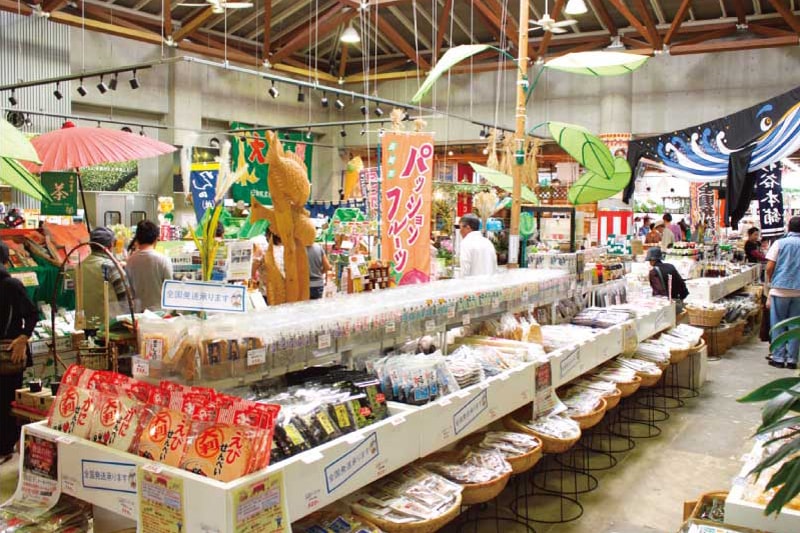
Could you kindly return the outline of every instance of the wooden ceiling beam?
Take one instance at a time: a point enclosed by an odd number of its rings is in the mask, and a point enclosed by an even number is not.
[[[603,0],[590,0],[590,3],[599,21],[612,36],[618,35],[618,29],[604,3]]]
[[[451,19],[453,8],[453,0],[445,0],[444,6],[439,18],[436,35],[436,40],[434,52],[434,61],[438,61],[441,53],[441,49],[444,41],[447,23]]]
[[[797,46],[800,40],[797,34],[792,36],[770,37],[766,38],[737,41],[705,42],[687,45],[679,44],[673,45],[670,50],[670,55],[674,56],[678,55],[747,50],[763,48],[786,46]]]
[[[633,0],[640,17],[644,24],[649,36],[648,42],[650,42],[654,49],[662,49],[662,43],[661,38],[657,29],[653,18],[651,15],[648,7],[643,0]]]
[[[652,43],[652,36],[650,36],[648,30],[645,26],[634,14],[628,7],[623,0],[609,0],[612,5],[617,9],[629,23],[639,34],[648,39]]]
[[[651,45],[648,43],[635,38],[626,36],[622,36],[620,40],[625,44],[630,46],[643,47],[648,47]]]
[[[341,4],[336,0],[332,0],[320,6],[319,14],[307,19],[301,16],[294,17],[282,28],[280,32],[272,32],[271,37],[271,44],[277,49],[293,38],[296,32],[300,31],[305,27],[313,24],[321,20],[327,13],[335,13],[341,11]],[[279,15],[273,14],[272,26],[276,26],[280,24],[280,20],[286,20],[285,12]],[[303,4],[299,2],[285,11],[292,11],[293,15],[303,9]],[[264,28],[258,28],[257,32],[260,35]],[[319,32],[320,38],[324,35]]]
[[[200,28],[205,21],[213,15],[213,8],[209,6],[185,22],[181,24],[181,26],[173,36],[173,41],[179,44],[182,40],[190,35]]]
[[[416,51],[397,31],[384,17],[378,14],[377,19],[378,28],[388,39],[396,47],[425,71],[430,69],[430,65],[423,57],[417,57]]]
[[[426,49],[432,49],[432,43],[422,32],[418,31],[415,32],[415,28],[412,22],[396,7],[393,6],[388,8],[388,10],[410,34],[415,36],[414,38]]]
[[[166,38],[171,39],[173,32],[173,23],[171,15],[171,0],[162,0],[163,26],[163,33]]]
[[[596,38],[585,43],[560,50],[548,56],[553,58],[565,55],[571,53],[575,53],[592,51],[602,47],[608,44],[608,39],[604,38]]]
[[[670,55],[675,46],[689,46],[717,39],[731,35],[736,32],[736,28],[735,24],[730,24],[729,27],[713,31],[704,32],[694,37],[680,41],[674,43],[670,51]]]
[[[510,14],[507,15],[507,23],[505,29],[500,18],[502,14],[502,7],[494,0],[472,0],[472,3],[478,13],[485,22],[490,26],[492,30],[499,32],[494,40],[501,41],[503,36],[509,39],[517,49],[519,45],[518,32],[516,28],[516,23],[514,23],[515,31],[510,31],[509,21],[511,20]]]
[[[264,12],[263,19],[263,59],[269,61],[271,54],[271,33],[272,11],[272,0],[265,0],[263,12]]]
[[[45,0],[40,4],[42,12],[48,13],[52,13],[60,10],[68,4],[68,0]]]
[[[307,44],[312,31],[324,35],[335,29],[337,27],[348,22],[357,15],[357,11],[353,9],[347,8],[342,9],[337,6],[315,21],[310,21],[304,28],[299,31],[272,55],[270,61],[273,64],[279,64],[283,58],[289,56],[295,52],[301,50],[304,45]]]
[[[785,0],[769,0],[770,3],[792,29],[796,33],[800,34],[800,19],[796,16],[794,14],[791,9],[787,4]]]
[[[519,29],[518,24],[512,12],[511,6],[509,4],[506,10],[506,24],[504,30],[508,39],[509,37],[517,49],[519,45]],[[502,12],[503,8],[498,0],[483,0],[483,2],[487,3],[495,12],[500,13],[502,18]]]
[[[338,73],[338,77],[340,80],[344,79],[346,72],[348,49],[349,48],[347,43],[341,43],[341,53],[339,63]]]
[[[691,5],[691,0],[682,0],[681,4],[663,40],[664,45],[669,45],[680,28],[685,17]]]
[[[737,18],[737,24],[746,24],[746,10],[744,4],[744,0],[733,0],[734,11],[735,11]]]
[[[793,31],[752,23],[748,25],[748,30],[753,33],[764,36],[769,37],[776,37],[796,35]]]
[[[542,38],[536,57],[544,57],[550,44],[551,39],[553,38],[553,34],[550,32],[546,32]],[[564,8],[565,2],[564,0],[556,0],[551,16],[555,21],[560,17],[562,9]]]
[[[147,31],[160,32],[161,28],[146,27],[140,24],[131,21],[113,12],[113,9],[106,9],[88,4],[84,6],[84,12],[87,17],[106,23],[118,25],[122,27],[143,31]]]

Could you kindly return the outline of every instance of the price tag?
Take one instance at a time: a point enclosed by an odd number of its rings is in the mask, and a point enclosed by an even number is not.
[[[330,348],[332,341],[331,334],[323,334],[318,336],[318,348],[321,350]]]
[[[247,354],[247,366],[251,366],[258,365],[266,363],[266,347],[258,348],[257,349],[249,350]]]
[[[386,323],[385,328],[386,333],[394,333],[396,330],[396,325],[395,321],[390,321]]]
[[[471,321],[471,319],[469,313],[464,313],[462,316],[462,325],[465,326],[469,325]]]
[[[429,333],[435,331],[436,327],[436,325],[435,320],[431,319],[425,322],[425,331]]]
[[[61,436],[56,438],[56,442],[66,445],[71,445],[74,441],[74,439],[70,437],[66,436]]]
[[[149,376],[149,361],[145,359],[139,358],[133,358],[133,365],[132,374],[135,376]]]
[[[455,306],[449,306],[447,309],[447,318],[450,319],[454,318],[456,313]]]

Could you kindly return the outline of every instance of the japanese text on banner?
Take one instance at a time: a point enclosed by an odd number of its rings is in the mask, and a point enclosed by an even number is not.
[[[782,188],[782,164],[778,162],[755,171],[756,195],[760,218],[761,236],[765,238],[773,238],[781,236],[785,231],[784,216],[784,206]]]
[[[200,222],[207,209],[213,209],[216,186],[219,169],[219,163],[196,163],[191,165],[190,184],[190,188],[192,199],[197,221]]]
[[[382,189],[380,207],[381,211],[382,259],[392,264],[395,282],[400,285],[429,280],[430,264],[430,240],[433,152],[434,154],[433,136],[425,134],[385,133],[382,139]]]

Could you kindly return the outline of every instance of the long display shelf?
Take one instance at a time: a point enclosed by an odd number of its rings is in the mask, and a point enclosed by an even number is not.
[[[728,295],[733,293],[751,283],[758,282],[760,270],[760,265],[754,265],[738,273],[728,276],[720,278],[703,278],[686,281],[690,293],[686,301],[690,303],[696,303],[713,302],[723,298]]]
[[[231,483],[221,483],[84,440],[67,436],[40,423],[26,425],[23,432],[57,442],[58,451],[59,481],[64,492],[125,517],[137,519],[143,490],[136,485],[123,491],[101,484],[87,482],[92,467],[122,469],[130,476],[140,469],[158,472],[162,477],[181,480],[184,531],[242,532],[238,520],[247,519],[240,501],[270,487],[279,487],[278,495],[271,491],[269,501],[273,506],[282,501],[285,506],[279,518],[287,524],[329,504],[403,466],[455,442],[533,400],[535,396],[535,363],[527,363],[420,407],[390,403],[390,418],[273,465],[266,469]],[[618,355],[623,345],[623,324],[607,329],[595,330],[592,340],[563,348],[549,355],[553,365],[553,385],[557,387]],[[674,325],[674,306],[665,300],[661,306],[640,311],[636,326],[641,339]]]

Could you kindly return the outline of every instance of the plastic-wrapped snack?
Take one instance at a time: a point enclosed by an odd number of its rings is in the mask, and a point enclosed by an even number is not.
[[[88,438],[91,428],[91,424],[95,407],[94,392],[74,386],[61,386],[53,404],[48,425],[52,428],[83,438]]]
[[[364,519],[352,514],[350,511],[342,506],[334,505],[314,513],[293,524],[291,529],[300,533],[382,533],[380,529],[369,523]]]
[[[472,450],[467,453],[464,462],[465,465],[492,471],[498,476],[512,471],[510,465],[501,453],[491,450]]]
[[[176,467],[178,467],[183,457],[190,426],[190,420],[188,416],[164,407],[148,406],[143,417],[143,427],[139,441],[137,453],[143,457]]]
[[[569,416],[575,416],[586,415],[595,410],[603,394],[595,390],[578,387],[570,387],[564,396],[559,399],[568,407],[566,414]]]
[[[498,474],[491,470],[470,464],[470,465],[453,462],[437,462],[424,463],[426,468],[450,480],[460,484],[475,484],[488,482],[493,480],[503,474]]]
[[[201,370],[204,379],[208,379],[212,380],[225,378],[230,376],[230,366],[228,362],[230,358],[229,351],[230,347],[227,339],[221,338],[213,338],[201,340],[201,361],[202,365]]]
[[[286,458],[290,457],[306,450],[311,449],[312,445],[308,438],[303,433],[304,427],[294,413],[294,409],[285,408],[281,410],[275,430],[274,442],[279,451],[279,456]]]
[[[121,396],[114,396],[100,393],[97,400],[97,407],[94,413],[89,440],[100,443],[115,449],[127,452],[131,450],[137,438],[140,427],[140,414],[144,406],[137,401]]]
[[[225,424],[194,422],[191,428],[185,455],[181,463],[181,468],[197,474],[224,482],[233,481],[251,472],[254,464],[252,450],[252,444],[258,441],[256,429],[231,426]]]
[[[541,417],[526,424],[532,429],[539,433],[563,440],[578,438],[581,432],[579,424],[566,416],[557,415]]]

